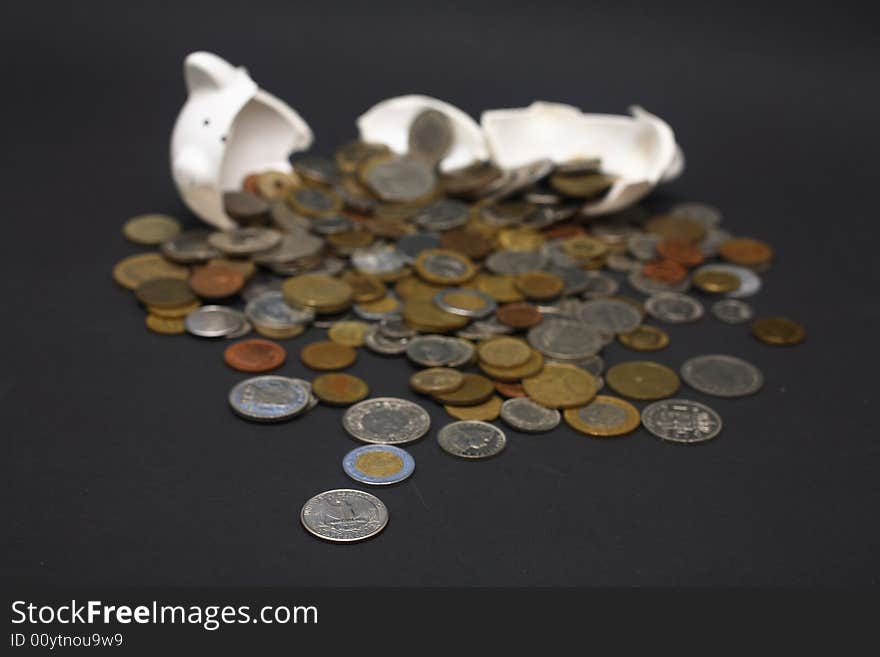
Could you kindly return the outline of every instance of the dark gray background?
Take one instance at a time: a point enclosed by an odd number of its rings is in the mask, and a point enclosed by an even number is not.
[[[875,416],[878,314],[876,266],[877,41],[865,12],[835,2],[819,13],[804,6],[755,12],[698,3],[636,6],[630,3],[438,3],[433,6],[379,3],[240,3],[134,8],[119,2],[7,8],[0,27],[5,78],[3,167],[5,182],[0,288],[4,301],[0,409],[6,446],[5,574],[72,583],[131,584],[402,585],[876,585],[878,581],[878,446]],[[167,139],[185,94],[180,65],[187,52],[206,48],[247,67],[258,83],[295,106],[316,132],[315,150],[326,153],[355,134],[354,118],[377,101],[401,93],[423,92],[449,101],[471,113],[544,99],[568,102],[593,111],[622,112],[634,102],[670,121],[688,157],[687,173],[651,201],[659,208],[679,200],[705,200],[723,208],[729,230],[769,240],[779,255],[755,304],[761,314],[787,314],[806,323],[810,339],[795,349],[773,349],[751,340],[746,330],[705,318],[695,325],[671,328],[672,345],[657,358],[675,367],[690,355],[721,351],[745,357],[765,370],[766,388],[752,399],[709,401],[724,416],[725,432],[705,447],[679,448],[638,433],[621,440],[595,441],[563,428],[542,437],[509,434],[507,452],[490,462],[464,463],[441,453],[432,436],[411,447],[418,468],[411,482],[379,493],[391,511],[391,524],[380,538],[357,546],[326,545],[305,535],[296,517],[304,500],[323,489],[351,485],[339,467],[343,453],[357,445],[341,430],[341,410],[322,407],[289,424],[257,427],[234,418],[226,406],[227,389],[240,378],[222,363],[224,344],[152,335],[143,327],[143,311],[109,277],[114,262],[138,249],[122,240],[119,227],[130,215],[157,210],[187,217],[169,179]],[[407,395],[408,362],[382,360],[362,350],[353,372],[368,379],[376,395]],[[310,377],[296,353],[315,332],[290,342],[285,373]],[[633,356],[614,345],[606,351],[611,364]],[[442,408],[425,402],[437,427],[446,420]]]

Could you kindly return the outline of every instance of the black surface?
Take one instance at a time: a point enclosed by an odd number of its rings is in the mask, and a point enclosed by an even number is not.
[[[432,6],[332,3],[320,11],[300,3],[135,7],[127,3],[15,6],[1,22],[4,69],[4,204],[0,288],[4,302],[0,409],[6,453],[5,574],[102,584],[493,585],[876,585],[878,581],[878,434],[875,422],[878,313],[876,265],[877,42],[867,12],[835,3],[819,12],[803,7],[755,12],[693,4],[649,9],[624,3],[440,4]],[[423,92],[452,102],[471,113],[543,99],[565,101],[596,111],[621,112],[636,102],[671,122],[688,157],[687,173],[652,201],[705,200],[723,208],[729,230],[771,241],[779,257],[755,303],[761,314],[787,314],[806,323],[810,339],[795,349],[772,349],[711,318],[671,330],[672,346],[657,357],[675,367],[690,355],[720,351],[742,356],[763,368],[767,386],[758,396],[742,400],[708,400],[724,416],[725,432],[705,447],[679,448],[638,433],[626,439],[597,442],[564,429],[533,438],[513,433],[503,456],[480,464],[457,461],[438,450],[432,435],[410,449],[419,464],[411,482],[379,493],[391,511],[391,524],[378,539],[352,547],[318,543],[302,531],[297,518],[303,501],[320,490],[351,485],[339,467],[343,453],[357,445],[341,430],[341,411],[323,407],[288,425],[255,426],[236,419],[226,407],[226,391],[240,377],[222,364],[223,344],[151,335],[134,300],[109,279],[113,263],[138,249],[124,241],[119,230],[127,216],[151,210],[186,216],[169,179],[169,133],[184,96],[181,59],[195,49],[208,49],[247,67],[259,83],[297,108],[317,133],[316,150],[326,152],[355,133],[354,118],[375,102],[400,93]],[[376,395],[407,395],[408,363],[382,360],[363,350],[351,371],[369,380]],[[292,355],[284,373],[311,376],[297,360],[303,337],[286,343]],[[446,420],[442,408],[425,402],[437,426]],[[612,364],[630,356],[615,345],[606,354]]]

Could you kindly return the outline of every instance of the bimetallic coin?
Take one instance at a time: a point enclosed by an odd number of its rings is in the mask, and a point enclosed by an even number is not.
[[[413,219],[416,224],[426,231],[447,231],[462,226],[467,223],[470,217],[470,206],[460,201],[444,199],[432,203],[423,207],[416,212]]]
[[[497,307],[495,300],[486,293],[470,288],[453,288],[440,291],[433,298],[435,304],[444,311],[466,317],[483,318],[493,313]]]
[[[579,309],[578,318],[586,324],[594,326],[601,331],[614,334],[627,333],[637,329],[642,321],[642,315],[636,307],[625,301],[614,299],[594,299],[583,304]]]
[[[437,440],[441,448],[448,453],[461,458],[474,459],[487,458],[496,455],[502,451],[506,445],[506,437],[503,431],[486,422],[469,420],[450,423],[442,428],[438,433]]]
[[[286,200],[292,209],[308,217],[316,218],[334,215],[338,214],[342,208],[342,199],[332,190],[320,187],[303,186],[292,191]]]
[[[264,326],[272,328],[283,329],[295,326],[304,326],[311,322],[315,316],[314,310],[310,308],[296,307],[287,304],[280,291],[267,291],[251,299],[245,307],[245,313],[248,319],[257,326]]]
[[[312,391],[319,400],[328,404],[340,406],[354,403],[366,398],[369,392],[368,385],[361,378],[345,373],[327,373],[316,377],[312,383]]]
[[[239,332],[247,322],[244,314],[239,311],[225,306],[213,305],[208,305],[201,307],[187,315],[185,319],[186,330],[192,335],[210,338],[225,337]]]
[[[244,380],[233,387],[229,394],[229,402],[234,412],[245,419],[258,422],[275,422],[291,419],[305,410],[310,403],[310,390],[295,380],[287,377],[267,375]]]
[[[433,109],[426,109],[418,114],[412,121],[409,128],[408,141],[408,150],[409,154],[424,161],[432,167],[437,166],[446,156],[454,144],[454,133],[452,123],[444,113]]]
[[[710,309],[714,316],[725,323],[734,324],[738,324],[746,322],[750,320],[754,317],[754,311],[750,305],[737,299],[729,298],[717,301],[712,305]]]
[[[571,427],[580,432],[595,437],[611,437],[625,435],[635,430],[640,425],[640,415],[638,409],[628,402],[618,398],[604,395],[599,395],[586,406],[568,409],[564,413],[566,421]]]
[[[528,342],[547,357],[566,361],[581,360],[596,354],[602,347],[605,342],[600,331],[594,327],[577,320],[560,318],[546,319],[540,324],[530,329],[527,335]]]
[[[184,232],[162,243],[160,248],[163,255],[167,258],[175,262],[186,264],[204,261],[221,256],[221,252],[209,243],[210,231],[203,229],[192,229]]]
[[[406,348],[406,354],[412,362],[423,367],[436,367],[445,366],[454,367],[461,366],[471,361],[474,356],[474,347],[468,342],[461,339],[435,335],[416,336],[410,340]]]
[[[518,431],[526,433],[541,433],[550,431],[559,425],[561,417],[559,410],[548,408],[537,403],[526,397],[513,397],[505,401],[501,406],[500,417],[510,427]]]
[[[666,292],[654,294],[647,299],[644,304],[646,312],[659,321],[670,323],[679,323],[692,322],[701,318],[704,312],[702,304],[694,298],[683,294]]]
[[[758,368],[744,360],[728,355],[713,354],[694,357],[686,361],[682,366],[680,371],[682,379],[693,388],[706,394],[722,397],[738,397],[750,395],[756,393],[763,386],[763,375]]]
[[[388,512],[386,506],[376,497],[366,492],[349,489],[337,489],[321,493],[308,500],[302,508],[300,516],[302,524],[307,531],[317,537],[334,543],[348,543],[365,540],[374,536],[382,531],[388,523]]]
[[[429,282],[440,285],[456,285],[466,282],[474,276],[476,269],[470,259],[463,255],[455,252],[438,249],[421,252],[414,262],[414,266],[420,277]]]
[[[642,424],[652,434],[667,441],[690,444],[707,441],[717,436],[722,429],[722,420],[714,410],[701,403],[684,399],[670,399],[653,403],[642,410]]]
[[[732,274],[738,278],[740,283],[738,288],[725,294],[726,297],[733,298],[744,298],[752,296],[756,294],[761,290],[762,284],[760,277],[753,271],[747,268],[734,265],[724,264],[709,264],[695,270],[693,275],[696,276],[705,270],[724,272]]]
[[[405,399],[386,397],[364,400],[350,407],[343,416],[343,426],[350,435],[363,442],[378,444],[401,444],[416,441],[427,433],[430,427],[430,416],[421,406]]]
[[[632,399],[643,400],[654,400],[669,397],[677,392],[680,386],[680,379],[674,371],[658,363],[650,361],[630,361],[613,365],[605,374],[606,381],[610,388],[619,394]]]
[[[177,220],[170,216],[162,214],[144,214],[133,217],[127,221],[123,227],[123,233],[126,239],[137,244],[150,245],[158,245],[165,241],[174,237],[181,232],[181,225]]]
[[[792,320],[782,317],[766,317],[755,320],[751,327],[752,334],[758,339],[766,344],[782,346],[799,344],[805,340],[806,334],[804,327]]]
[[[373,485],[392,485],[403,481],[411,476],[415,468],[415,462],[412,456],[403,449],[390,445],[366,445],[354,449],[347,453],[343,460],[343,470],[352,479],[361,483]]]

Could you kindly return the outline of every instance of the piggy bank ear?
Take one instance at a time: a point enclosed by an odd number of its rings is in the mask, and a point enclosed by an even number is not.
[[[208,52],[200,51],[189,54],[184,60],[184,74],[187,90],[191,93],[207,90],[217,90],[230,83],[236,75],[237,69],[228,62],[220,57]]]

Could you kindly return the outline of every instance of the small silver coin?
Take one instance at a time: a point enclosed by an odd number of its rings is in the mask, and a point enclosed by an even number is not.
[[[270,202],[270,215],[275,226],[277,228],[283,232],[289,232],[308,231],[312,222],[309,218],[294,211],[288,204],[285,199],[277,199]]]
[[[395,316],[382,319],[379,324],[378,329],[381,334],[385,337],[393,339],[407,339],[415,337],[416,331],[409,327],[403,319],[399,316]]]
[[[351,255],[351,263],[359,272],[376,275],[396,272],[403,268],[408,262],[407,256],[392,245],[378,243],[369,247],[355,249]]]
[[[429,231],[445,231],[462,226],[467,223],[470,217],[470,206],[460,201],[448,199],[442,199],[425,206],[418,211],[413,218],[414,222],[423,229]]]
[[[314,536],[334,543],[350,543],[365,540],[378,534],[387,526],[389,516],[387,508],[380,499],[366,492],[352,489],[336,489],[320,493],[307,501],[302,508],[300,518],[305,529]]]
[[[185,231],[161,244],[160,250],[165,257],[175,262],[185,264],[202,262],[222,255],[220,251],[211,245],[208,241],[211,231],[200,229],[194,229]]]
[[[401,237],[397,242],[397,249],[403,253],[408,259],[413,260],[423,251],[437,249],[440,245],[440,235],[432,233],[413,233]]]
[[[491,457],[501,452],[506,447],[506,437],[503,431],[491,424],[481,421],[458,421],[446,425],[438,432],[437,441],[441,448],[448,453],[458,457],[470,459],[479,459]]]
[[[613,296],[619,291],[619,283],[614,278],[607,274],[596,271],[589,271],[585,273],[587,283],[582,291],[583,298],[588,299],[599,299]]]
[[[543,269],[547,259],[547,255],[540,251],[523,251],[499,250],[490,255],[485,262],[487,269],[497,274],[508,274],[513,275]]]
[[[225,306],[215,305],[203,306],[188,314],[185,319],[185,329],[193,335],[200,337],[215,338],[224,337],[240,331],[247,320],[242,312]]]
[[[738,397],[750,395],[759,391],[763,384],[763,375],[758,368],[744,360],[732,356],[720,354],[713,354],[694,357],[686,361],[681,367],[680,371],[682,379],[693,388],[706,394],[721,397]]]
[[[255,227],[246,227],[232,230],[212,233],[208,239],[210,245],[228,255],[239,256],[249,255],[271,249],[279,244],[282,236],[281,232],[271,228]]]
[[[527,340],[536,349],[547,357],[570,362],[574,360],[582,360],[594,355],[605,345],[606,339],[599,330],[578,320],[562,318],[555,318],[545,319],[542,323],[530,329],[527,334]]]
[[[683,323],[696,321],[702,317],[704,312],[703,306],[697,299],[683,294],[666,292],[651,295],[644,303],[645,311],[659,321],[670,323]]]
[[[665,292],[683,293],[689,289],[691,284],[691,277],[687,276],[681,281],[674,283],[668,283],[649,278],[644,275],[640,267],[631,271],[627,276],[627,281],[631,287],[644,294],[649,295]]]
[[[430,427],[430,418],[425,409],[413,402],[401,398],[383,397],[364,400],[348,408],[343,417],[343,426],[350,435],[363,442],[378,444],[402,444],[416,441],[427,433]]]
[[[275,246],[268,250],[254,254],[253,259],[255,263],[266,266],[277,265],[293,262],[301,258],[316,255],[324,247],[324,240],[302,229],[282,233],[281,238]]]
[[[454,134],[452,122],[443,112],[433,109],[426,109],[418,114],[412,121],[409,128],[408,141],[408,150],[409,154],[424,161],[432,167],[436,166],[444,159],[451,149],[454,143]]]
[[[228,396],[229,403],[235,413],[248,420],[259,422],[277,422],[291,419],[308,408],[311,397],[311,390],[293,379],[281,376],[260,376],[244,380],[233,387]]]
[[[493,298],[481,291],[469,288],[449,288],[451,289],[441,290],[434,295],[433,301],[436,306],[449,313],[465,317],[482,318],[492,314],[497,309],[497,304]],[[478,300],[483,302],[482,306],[478,308],[471,308],[458,306],[450,302],[449,297],[455,294],[465,294],[473,297]]]
[[[267,291],[248,302],[245,308],[245,314],[250,321],[256,325],[282,329],[290,328],[297,325],[306,325],[315,319],[315,312],[311,309],[291,306],[286,303],[280,291]]]
[[[343,460],[343,470],[350,477],[358,482],[372,485],[389,485],[398,483],[405,480],[413,474],[415,467],[415,462],[412,456],[404,450],[392,445],[366,445],[354,449],[347,453]]]
[[[642,425],[652,434],[664,440],[679,443],[697,443],[709,440],[717,436],[723,427],[721,417],[712,409],[701,403],[684,399],[670,399],[655,402],[644,408],[641,414]]]
[[[516,430],[527,433],[541,433],[550,431],[560,424],[561,415],[558,410],[544,407],[525,397],[507,399],[501,406],[500,417],[507,425]]]
[[[376,194],[383,200],[391,202],[405,202],[414,201],[430,194],[434,189],[437,183],[436,177],[431,167],[424,162],[414,158],[402,157],[379,163],[368,170],[364,180]]]
[[[669,214],[685,217],[699,223],[707,228],[716,227],[722,223],[722,215],[721,211],[711,205],[695,202],[687,202],[677,204],[670,209]]]
[[[592,325],[603,331],[615,334],[632,332],[642,324],[642,315],[637,308],[628,302],[614,299],[594,299],[583,304],[577,317],[587,324]]]
[[[353,230],[355,226],[353,221],[348,217],[341,215],[332,215],[330,216],[317,218],[312,221],[311,228],[314,232],[323,235],[329,235],[347,232]]]
[[[365,334],[365,345],[373,352],[383,355],[401,355],[405,353],[409,342],[409,338],[396,338],[388,337],[381,333],[378,327],[374,327]]]
[[[414,363],[423,367],[457,367],[465,364],[473,360],[475,352],[473,345],[462,339],[436,335],[425,335],[412,338],[406,348],[407,357]]]
[[[718,300],[709,308],[714,316],[725,323],[734,324],[744,323],[751,320],[754,316],[754,309],[748,304],[740,300],[732,298]]]
[[[634,233],[627,238],[627,248],[630,253],[639,260],[645,261],[654,260],[657,256],[656,248],[661,240],[660,236],[652,233]]]

